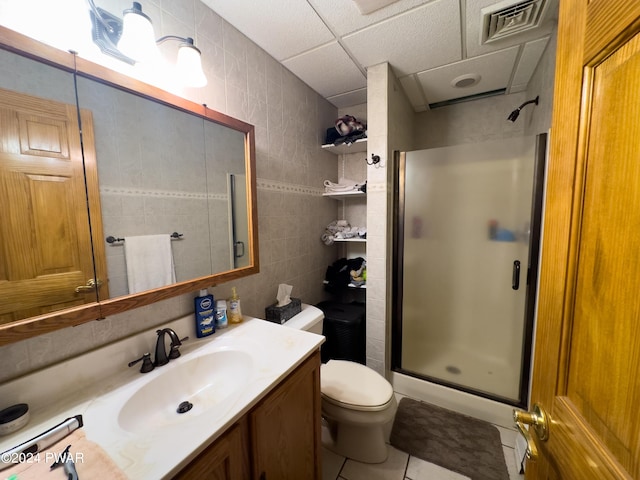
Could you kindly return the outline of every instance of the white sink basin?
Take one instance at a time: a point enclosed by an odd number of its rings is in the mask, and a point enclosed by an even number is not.
[[[140,433],[195,418],[203,413],[215,414],[217,410],[224,410],[225,402],[230,402],[245,384],[252,370],[253,362],[251,356],[246,352],[235,350],[220,350],[192,358],[180,364],[171,363],[160,368],[165,370],[134,393],[123,405],[118,415],[118,423],[122,429],[134,433]],[[192,406],[185,413],[177,413],[182,402],[189,402]]]

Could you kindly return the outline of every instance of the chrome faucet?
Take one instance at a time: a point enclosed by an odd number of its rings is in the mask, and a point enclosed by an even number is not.
[[[170,359],[178,358],[180,354],[178,347],[182,345],[182,341],[188,340],[188,336],[180,340],[175,331],[170,328],[156,330],[158,336],[156,345],[154,366],[161,366],[167,364]],[[165,339],[165,334],[168,334],[171,340],[169,356],[166,352]]]

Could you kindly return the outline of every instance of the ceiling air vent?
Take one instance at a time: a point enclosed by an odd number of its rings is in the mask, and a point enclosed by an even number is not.
[[[512,1],[503,2],[481,10],[483,24],[482,37],[482,43],[487,43],[506,38],[537,27],[539,25],[546,2],[546,0],[526,0],[516,3]]]

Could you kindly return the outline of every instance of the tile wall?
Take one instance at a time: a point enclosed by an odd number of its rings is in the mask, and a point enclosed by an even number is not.
[[[409,150],[413,148],[412,138],[414,117],[413,111],[388,63],[385,63],[368,68],[368,117],[370,125],[368,147],[368,158],[373,154],[380,156],[380,162],[375,165],[368,165],[367,223],[368,227],[367,251],[367,364],[383,375],[389,372],[390,365],[391,291],[391,277],[393,256],[391,240],[392,216],[392,162],[394,150]]]
[[[279,283],[294,285],[293,294],[307,303],[317,303],[325,298],[322,283],[327,265],[338,259],[336,250],[326,246],[319,240],[324,228],[336,215],[336,201],[322,197],[324,179],[338,181],[338,158],[320,148],[327,128],[333,125],[337,115],[336,109],[247,38],[200,2],[195,0],[144,2],[144,9],[154,20],[157,34],[178,33],[193,36],[202,53],[209,84],[200,91],[181,91],[184,97],[254,125],[256,136],[260,273],[234,282],[242,299],[244,313],[254,316],[263,316],[265,307],[274,302]],[[5,367],[0,374],[1,382],[190,313],[193,309],[193,294],[179,297],[97,321],[47,334],[0,348]],[[64,24],[31,18],[31,26],[23,27],[9,15],[14,9],[49,12],[47,0],[27,0],[19,3],[1,0],[2,24],[46,42],[46,24],[55,24],[58,31],[65,28]],[[86,3],[75,0],[64,0],[56,5],[56,12],[86,11]],[[130,2],[114,0],[97,2],[102,9],[117,12],[130,7]],[[217,285],[210,290],[219,298],[229,297],[232,284]],[[69,46],[52,33],[51,43],[65,49]],[[83,29],[79,27],[72,30],[75,35]]]
[[[539,95],[539,104],[534,108],[526,111],[525,122],[525,134],[530,135],[547,132],[551,126],[554,89],[555,56],[557,45],[557,29],[554,29],[545,50],[535,71],[527,87],[526,93],[528,99],[532,99]]]

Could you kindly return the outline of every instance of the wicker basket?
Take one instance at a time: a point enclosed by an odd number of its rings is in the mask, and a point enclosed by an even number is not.
[[[297,314],[301,312],[301,299],[291,297],[291,302],[283,307],[277,307],[277,302],[265,308],[265,314],[266,320],[276,323],[282,324]]]

